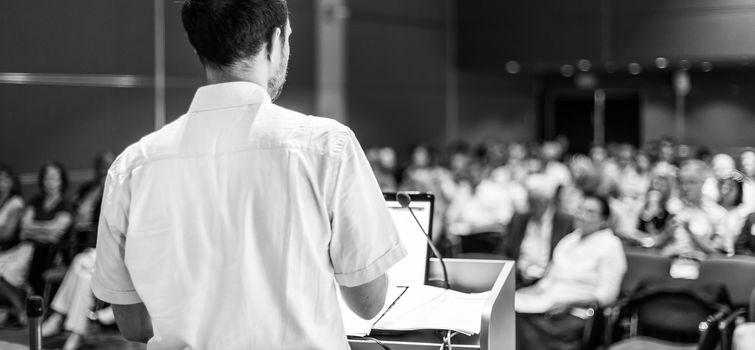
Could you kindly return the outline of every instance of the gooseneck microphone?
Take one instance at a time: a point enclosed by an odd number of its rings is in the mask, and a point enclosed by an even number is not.
[[[406,192],[397,192],[396,197],[397,201],[403,208],[407,208],[418,225],[425,237],[429,246],[433,252],[435,256],[439,259],[443,271],[444,279],[444,289],[450,289],[450,286],[446,267],[445,262],[439,251],[432,241],[430,237],[424,229],[414,213],[410,206],[411,202],[411,196]]]
[[[34,295],[27,298],[26,303],[26,311],[28,319],[29,333],[29,350],[42,350],[41,327],[41,319],[44,312],[43,303],[43,299],[39,296]]]

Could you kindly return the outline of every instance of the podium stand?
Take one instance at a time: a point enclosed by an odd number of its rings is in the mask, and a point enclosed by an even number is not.
[[[468,293],[477,292],[491,291],[483,309],[481,320],[481,330],[479,335],[467,336],[459,334],[452,338],[452,344],[455,349],[504,350],[515,350],[515,321],[514,302],[515,282],[514,261],[494,260],[458,259],[445,259],[450,285],[455,290]],[[430,349],[437,350],[441,345],[443,336],[436,331],[424,330],[420,331],[401,332],[396,334],[378,333],[370,336],[380,341],[394,350],[421,350]],[[352,350],[382,349],[381,346],[370,340],[358,338],[349,340],[349,344]],[[430,261],[428,274],[429,280],[442,280],[442,269],[438,260],[433,257]]]

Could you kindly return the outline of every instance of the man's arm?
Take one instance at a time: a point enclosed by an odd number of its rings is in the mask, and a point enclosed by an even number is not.
[[[384,305],[387,288],[387,276],[384,274],[372,281],[355,287],[351,287],[339,286],[344,300],[351,310],[356,314],[366,320],[371,319],[377,315]]]
[[[126,234],[128,227],[128,210],[130,203],[130,195],[128,177],[120,175],[114,171],[110,171],[106,180],[99,221],[96,247],[97,251],[94,276],[92,280],[92,291],[98,299],[112,304],[113,312],[121,334],[128,340],[143,343],[147,342],[153,334],[150,316],[136,291],[125,263],[125,256]]]
[[[121,334],[125,339],[133,342],[146,343],[153,335],[151,320],[149,313],[143,303],[126,305],[119,305],[113,304],[112,307],[116,322]]]
[[[332,232],[329,247],[329,254],[335,279],[341,290],[343,299],[351,310],[360,317],[370,319],[383,308],[387,286],[386,271],[407,255],[387,207],[366,157],[352,132],[348,131],[337,165],[333,167],[331,187],[326,193],[330,193],[328,208]]]
[[[627,269],[627,264],[625,254],[621,243],[617,240],[611,244],[605,246],[606,252],[603,257],[598,263],[598,267],[597,271],[598,275],[597,279],[598,283],[594,291],[594,299],[587,302],[597,301],[600,306],[608,305],[614,302],[619,295],[622,281]]]

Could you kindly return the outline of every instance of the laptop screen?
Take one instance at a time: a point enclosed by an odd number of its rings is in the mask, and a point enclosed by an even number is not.
[[[424,234],[408,209],[402,207],[396,199],[396,193],[384,193],[385,200],[401,239],[407,251],[408,255],[388,270],[391,285],[398,286],[405,286],[422,285],[426,282],[427,265],[429,250]],[[434,195],[428,193],[408,192],[411,199],[410,207],[422,227],[431,237],[434,199]]]

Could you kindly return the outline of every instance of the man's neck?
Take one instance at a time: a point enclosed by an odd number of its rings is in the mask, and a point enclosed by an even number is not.
[[[205,67],[206,79],[208,84],[216,84],[232,82],[249,82],[254,83],[267,89],[268,76],[267,67],[252,63],[245,62],[241,62],[222,69],[211,67]]]

